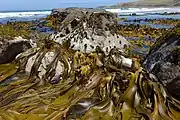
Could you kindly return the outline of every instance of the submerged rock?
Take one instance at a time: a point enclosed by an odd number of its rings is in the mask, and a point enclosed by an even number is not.
[[[173,95],[175,97],[179,99],[180,99],[180,93],[179,95],[180,87],[180,28],[178,27],[169,31],[157,41],[152,48],[144,63],[145,68],[146,68],[152,73],[157,76],[157,77],[161,83],[165,86],[169,93]]]
[[[0,64],[8,63],[9,62],[13,61],[18,54],[22,52],[27,50],[28,49],[32,47],[30,43],[31,42],[27,40],[20,37],[17,37],[19,38],[15,38],[14,40],[0,40]]]
[[[120,35],[117,25],[118,25],[117,20],[117,15],[106,11],[105,10],[93,9],[70,8],[69,8],[67,9],[57,9],[53,10],[51,15],[52,19],[52,20],[56,21],[54,23],[57,27],[56,26],[58,33],[53,35],[52,34],[52,39],[61,44],[64,44],[71,48],[75,50],[79,50],[85,53],[89,53],[95,50],[97,46],[101,47],[107,54],[112,48],[123,48],[129,46],[130,44],[125,38]]]

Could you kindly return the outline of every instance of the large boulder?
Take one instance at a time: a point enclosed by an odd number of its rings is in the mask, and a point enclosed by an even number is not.
[[[178,27],[169,31],[157,41],[152,48],[144,63],[145,68],[147,68],[150,72],[154,74],[165,87],[169,93],[175,97],[175,98],[180,99],[180,58],[180,28]]]
[[[54,25],[57,26],[57,34],[52,35],[52,39],[61,44],[65,44],[69,47],[75,50],[79,50],[85,53],[89,53],[95,50],[97,46],[101,47],[107,54],[111,49],[115,47],[118,48],[122,48],[126,47],[130,45],[128,41],[123,37],[120,34],[118,29],[117,14],[115,14],[108,12],[104,10],[97,9],[93,9],[73,8],[68,8],[66,9],[54,9],[52,12],[51,16],[54,21]]]
[[[20,37],[18,37],[13,40],[0,40],[0,64],[8,63],[9,62],[13,61],[18,54],[32,47],[29,40],[23,39]]]

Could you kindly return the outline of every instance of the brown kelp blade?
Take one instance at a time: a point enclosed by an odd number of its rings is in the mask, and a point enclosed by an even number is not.
[[[28,59],[24,59],[26,55],[22,53],[19,57],[19,62],[24,61],[23,65],[27,66],[28,60],[33,57],[35,59],[31,67],[30,74],[25,74],[26,77],[18,79],[0,87],[0,120],[57,120],[74,119],[81,120],[79,119],[88,120],[126,120],[130,119],[151,120],[180,120],[180,103],[169,95],[165,91],[160,83],[152,81],[147,72],[142,68],[136,66],[136,69],[130,69],[123,67],[120,57],[121,53],[114,54],[117,59],[113,59],[109,56],[104,56],[106,61],[102,61],[100,54],[96,52],[88,54],[84,54],[80,52],[71,51],[53,42],[49,48],[43,47],[35,52],[32,50],[32,54],[28,54]],[[0,65],[1,73],[0,81],[6,81],[10,75],[16,77],[18,69],[15,67],[19,65],[9,64],[5,65]],[[48,64],[44,65],[46,60],[46,55],[51,55],[52,59]],[[58,70],[57,66],[62,68]],[[45,71],[42,74],[40,70]],[[25,68],[19,70],[27,70]]]

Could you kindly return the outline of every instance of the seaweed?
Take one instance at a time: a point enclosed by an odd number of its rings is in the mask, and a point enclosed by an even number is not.
[[[46,41],[37,51],[29,50],[30,54],[24,53],[18,58],[18,62],[13,62],[18,66],[22,65],[22,61],[25,65],[31,56],[35,53],[37,54],[30,72],[26,78],[13,81],[8,85],[0,87],[0,118],[3,120],[45,120],[51,120],[88,119],[101,120],[114,120],[140,119],[144,120],[148,119],[163,120],[169,119],[176,120],[180,119],[180,103],[168,94],[161,84],[153,79],[148,72],[141,67],[136,59],[132,60],[134,61],[132,68],[127,68],[123,67],[120,56],[124,54],[113,49],[107,56],[101,51],[97,50],[96,52],[85,54],[78,51],[72,51],[54,42]],[[39,78],[39,67],[47,52],[52,51],[54,54],[53,60],[46,66],[46,72]],[[52,84],[51,81],[56,72],[56,67],[58,62],[62,64],[63,69],[58,81]],[[2,71],[4,67],[0,67]],[[12,75],[5,73],[8,76]],[[11,73],[15,75],[17,73]]]
[[[1,24],[0,27],[0,36],[2,40],[2,38],[5,39],[12,40],[15,38],[13,37],[18,37],[20,36],[24,38],[28,38],[28,37],[30,33],[30,29],[29,31],[28,26],[31,26],[27,23],[23,22],[16,22],[12,23],[14,22],[10,22],[6,24]]]

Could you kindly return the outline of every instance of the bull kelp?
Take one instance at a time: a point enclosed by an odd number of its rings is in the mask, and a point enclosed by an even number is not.
[[[133,119],[144,120],[180,120],[180,102],[170,96],[156,78],[141,67],[137,60],[133,59],[133,66],[130,68],[123,66],[122,56],[126,56],[122,51],[116,48],[112,49],[108,56],[98,47],[95,53],[84,54],[78,51],[70,50],[56,43],[46,40],[46,42],[39,48],[30,49],[18,56],[16,60],[12,63],[13,71],[11,72],[2,72],[1,76],[7,76],[5,77],[1,77],[1,81],[5,82],[26,70],[30,72],[29,74],[23,74],[24,76],[0,87],[0,119],[3,120],[78,120],[129,120]],[[0,67],[2,71],[6,67]],[[10,64],[1,66],[10,66]],[[50,57],[52,59],[46,59]]]

